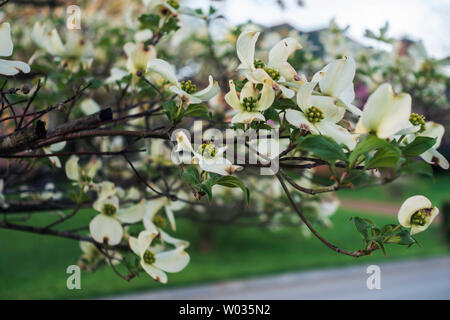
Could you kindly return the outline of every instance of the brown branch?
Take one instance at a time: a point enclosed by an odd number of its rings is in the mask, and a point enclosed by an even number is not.
[[[323,238],[313,227],[303,214],[294,201],[280,173],[277,173],[276,175],[290,203],[292,207],[298,215],[302,221],[315,236],[323,243],[332,250],[336,252],[357,258],[363,256],[370,255],[374,251],[379,248],[371,246],[365,250],[349,251],[338,247],[332,244]]]
[[[32,143],[38,140],[46,137],[47,133],[45,126],[45,122],[38,120],[33,126],[16,131],[2,138],[0,142],[0,153],[8,153],[22,150],[29,147]]]

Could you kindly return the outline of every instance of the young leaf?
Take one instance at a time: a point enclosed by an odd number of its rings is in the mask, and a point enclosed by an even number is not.
[[[421,136],[419,136],[414,139],[411,143],[404,147],[402,151],[405,156],[408,157],[413,157],[418,156],[420,155],[434,146],[436,142],[436,138],[427,137]]]
[[[227,187],[234,188],[238,187],[243,191],[245,199],[247,203],[250,203],[250,192],[249,190],[244,184],[241,180],[236,177],[232,176],[223,176],[219,178],[213,183],[216,184],[221,185]]]
[[[352,152],[349,157],[350,167],[354,166],[359,158],[361,156],[373,150],[379,149],[383,147],[394,149],[396,148],[388,142],[377,137],[377,136],[369,134],[365,138],[361,139]]]
[[[297,149],[309,151],[311,152],[323,160],[327,161],[331,163],[337,160],[347,161],[347,157],[343,150],[343,148],[332,139],[328,137],[317,135],[310,135],[306,137],[302,137],[296,142],[299,142]]]
[[[186,116],[195,116],[204,118],[208,118],[209,116],[209,112],[208,108],[205,104],[201,103],[199,104],[193,104],[189,105],[183,115]]]

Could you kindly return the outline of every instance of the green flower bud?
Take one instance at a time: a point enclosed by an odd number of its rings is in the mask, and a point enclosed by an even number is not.
[[[146,250],[143,256],[143,259],[145,263],[150,265],[154,263],[156,260],[155,256],[153,252],[149,250]]]
[[[255,98],[251,97],[246,97],[245,99],[244,97],[242,104],[245,111],[249,111],[250,112],[257,108],[257,101]]]
[[[309,122],[313,123],[317,123],[321,121],[324,117],[323,112],[318,108],[314,106],[313,106],[306,110],[306,111],[305,115]]]
[[[420,125],[420,129],[419,132],[423,132],[425,129],[425,117],[416,113],[412,113],[410,116],[409,120],[411,124],[412,124],[415,126]]]
[[[189,81],[181,81],[181,89],[187,93],[189,94],[193,94],[193,93],[197,92],[197,90],[196,85],[191,82],[191,80],[187,80]]]

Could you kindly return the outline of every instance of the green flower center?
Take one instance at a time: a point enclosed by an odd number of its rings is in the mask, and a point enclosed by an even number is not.
[[[409,120],[411,124],[412,124],[415,126],[420,125],[420,129],[419,132],[423,132],[425,129],[425,117],[416,113],[412,113],[410,116]]]
[[[412,215],[411,220],[411,224],[416,225],[423,226],[427,224],[431,211],[431,209],[421,209]]]
[[[248,97],[244,98],[242,103],[244,111],[248,111],[250,112],[257,108],[257,101],[255,98],[251,97]]]
[[[152,251],[148,250],[146,250],[143,256],[143,259],[145,263],[150,265],[154,263],[156,260],[155,255]]]
[[[217,152],[217,149],[213,143],[204,143],[206,144],[202,144],[198,149],[198,151],[203,157],[208,158],[214,158]]]
[[[257,69],[263,69],[265,68],[265,64],[261,59],[258,59],[254,60],[254,67]]]
[[[161,215],[160,214],[156,214],[153,219],[153,223],[156,224],[154,225],[160,228],[164,228],[166,226],[166,222],[165,218]]]
[[[313,123],[317,123],[321,121],[324,117],[323,112],[318,108],[314,106],[313,106],[308,109],[307,110],[305,114],[309,122]]]
[[[168,4],[175,9],[179,9],[180,5],[179,6],[179,1],[177,0],[167,0],[167,4]]]
[[[281,77],[280,72],[279,72],[276,70],[272,68],[264,68],[264,69],[269,76],[275,81],[278,81],[280,78]]]
[[[115,214],[116,212],[116,207],[114,205],[110,204],[104,204],[102,209],[102,213],[108,216],[111,216]]]
[[[187,80],[189,81],[181,81],[181,89],[187,93],[189,94],[193,94],[193,93],[197,92],[197,90],[196,85],[191,82],[191,80]]]

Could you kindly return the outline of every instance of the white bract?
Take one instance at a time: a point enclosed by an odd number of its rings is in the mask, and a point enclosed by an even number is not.
[[[122,223],[135,223],[141,221],[146,211],[146,205],[144,200],[137,204],[124,209],[119,209],[119,200],[117,196],[110,196],[95,202],[93,208],[100,213],[90,221],[89,227],[90,233],[94,240],[100,243],[105,243],[112,246],[120,243],[123,233]]]
[[[365,105],[362,116],[359,121],[356,127],[356,133],[374,133],[381,138],[390,138],[403,129],[411,127],[409,120],[411,112],[411,96],[406,93],[395,94],[390,84],[384,83],[376,89],[376,91],[370,95]]]
[[[133,252],[140,257],[140,263],[143,269],[155,280],[162,283],[167,283],[167,276],[165,272],[173,273],[181,271],[186,267],[190,260],[189,255],[184,251],[185,247],[183,245],[170,250],[164,251],[163,247],[159,245],[151,246],[154,238],[158,235],[158,231],[154,230],[145,230],[139,234],[138,238],[132,237],[129,238],[129,245]]]
[[[356,70],[356,65],[354,59],[351,57],[344,56],[343,58],[333,61],[323,68],[320,72],[322,76],[319,82],[319,86],[322,94],[328,96],[336,98],[336,103],[342,106],[352,113],[359,116],[362,114],[361,110],[352,104],[355,97],[353,82]]]
[[[290,37],[281,40],[270,50],[267,65],[261,60],[255,60],[255,48],[256,42],[261,32],[250,31],[242,32],[237,41],[236,48],[238,57],[241,63],[237,69],[243,70],[246,78],[255,83],[268,83],[276,89],[280,89],[287,98],[293,97],[295,93],[293,90],[289,89],[282,84],[287,82],[298,81],[301,80],[296,71],[287,61],[290,55],[302,47],[296,39]]]
[[[445,130],[444,126],[441,125],[432,121],[429,121],[423,124],[423,131],[421,130],[415,134],[411,134],[407,136],[405,140],[410,143],[414,140],[416,136],[422,136],[427,137],[436,138],[436,142],[434,146],[420,155],[421,158],[428,163],[438,165],[444,169],[449,169],[449,162],[441,153],[437,151],[441,143]],[[416,113],[411,116],[416,116],[416,120],[417,118]]]
[[[139,75],[145,76],[148,74],[147,69],[147,65],[150,60],[155,59],[157,55],[157,51],[153,46],[147,45],[141,42],[136,44],[136,43],[129,42],[124,45],[124,50],[127,56],[126,68],[129,73],[132,74],[133,84],[136,84],[139,79]]]
[[[427,229],[439,212],[438,207],[433,207],[431,201],[427,198],[421,195],[417,195],[407,199],[402,205],[398,213],[398,219],[401,225],[405,227],[411,227],[411,235],[413,235],[423,231]]]
[[[232,119],[232,123],[241,123],[248,124],[256,120],[265,121],[265,117],[261,112],[265,111],[272,105],[275,98],[275,92],[270,84],[268,84],[266,80],[260,93],[255,86],[255,84],[249,81],[245,84],[240,93],[240,98],[237,94],[234,83],[231,79],[229,82],[230,90],[225,96],[225,101],[235,110],[239,111]]]
[[[181,98],[184,103],[188,104],[197,104],[203,102],[208,101],[218,94],[220,89],[216,80],[215,82],[210,74],[209,79],[209,85],[205,88],[203,90],[197,91],[196,85],[192,84],[191,80],[183,81],[179,82],[176,76],[175,68],[167,62],[161,59],[153,59],[148,62],[147,68],[147,72],[150,71],[155,72],[159,74],[171,84],[170,90],[175,93]]]
[[[165,197],[147,201],[146,213],[143,220],[144,225],[147,229],[151,230],[155,228],[162,228],[166,225],[165,218],[159,215],[158,212],[163,209],[169,221],[171,229],[175,231],[176,227],[174,211],[179,211],[185,207],[186,203],[179,201],[173,201]]]
[[[336,98],[323,96],[312,95],[313,90],[317,83],[320,74],[317,74],[312,81],[302,85],[297,94],[297,105],[300,107],[301,111],[294,110],[290,109],[286,111],[286,120],[295,127],[305,129],[314,135],[324,135],[330,137],[339,143],[346,145],[349,149],[353,149],[356,144],[355,137],[346,129],[336,124],[343,119],[345,112],[345,108],[336,106]]]
[[[81,168],[78,163],[80,159],[76,156],[71,156],[65,165],[65,169],[66,175],[70,180],[74,181],[73,185],[78,185],[86,192],[89,187],[93,186],[93,179],[102,165],[101,160],[93,158],[91,160],[85,167]]]
[[[92,60],[93,52],[93,48],[92,44],[84,39],[78,31],[70,30],[66,32],[66,41],[64,44],[58,32],[55,28],[52,29],[47,25],[38,21],[34,26],[31,35],[32,40],[42,49],[50,54],[62,58],[71,67],[77,67],[77,63],[84,62],[86,66],[89,65]]]
[[[207,143],[203,144],[195,151],[185,133],[179,130],[176,134],[177,145],[175,149],[175,153],[183,153],[181,156],[186,164],[186,160],[185,153],[189,154],[189,163],[194,164],[198,164],[203,171],[215,173],[221,175],[230,175],[237,171],[242,170],[242,167],[233,165],[231,161],[223,157],[226,147],[218,148],[212,143]]]
[[[0,57],[8,57],[12,55],[14,47],[11,36],[11,29],[10,24],[5,22],[5,23],[0,24]],[[29,73],[30,69],[29,65],[23,62],[19,61],[15,61],[0,59],[0,74],[3,75],[10,76],[18,74],[20,72]]]

